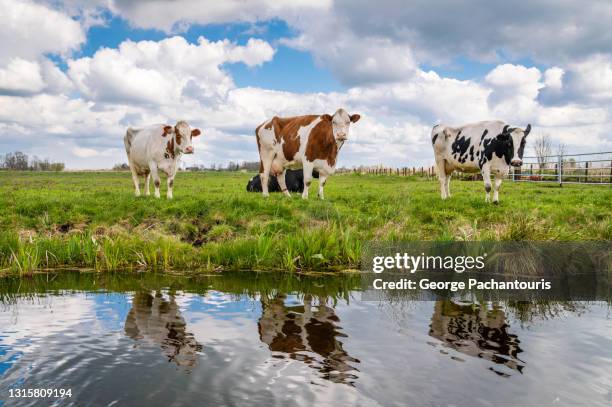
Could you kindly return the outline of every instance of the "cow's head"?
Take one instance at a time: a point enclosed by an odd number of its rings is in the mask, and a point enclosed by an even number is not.
[[[498,141],[503,142],[507,150],[506,156],[509,164],[516,167],[521,167],[527,137],[531,130],[531,126],[529,123],[524,130],[519,128],[512,128],[508,125],[504,126],[502,133],[497,136]]]
[[[199,129],[191,129],[188,123],[184,121],[178,121],[174,127],[166,126],[164,129],[164,134],[172,134],[174,138],[175,149],[178,149],[181,153],[188,154],[192,154],[194,150],[192,142],[192,138],[200,135],[201,133]]]
[[[333,136],[337,142],[345,142],[348,138],[350,124],[356,122],[360,119],[360,115],[358,114],[349,115],[344,109],[340,108],[335,112],[333,116],[328,114],[322,115],[322,119],[325,120],[330,121],[332,125]]]

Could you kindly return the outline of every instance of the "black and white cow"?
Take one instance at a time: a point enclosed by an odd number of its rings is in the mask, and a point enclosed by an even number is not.
[[[455,170],[465,172],[481,172],[483,178],[486,194],[486,202],[490,201],[491,181],[491,174],[495,175],[493,202],[498,203],[498,193],[503,178],[508,174],[510,165],[518,167],[522,166],[522,159],[526,142],[526,138],[532,128],[529,123],[525,130],[510,126],[501,121],[483,121],[458,127],[452,127],[441,124],[433,127],[431,137],[440,185],[442,200],[450,196],[449,186],[451,175]]]

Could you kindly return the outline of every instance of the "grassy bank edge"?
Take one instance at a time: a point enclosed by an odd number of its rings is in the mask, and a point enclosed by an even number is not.
[[[296,235],[282,236],[270,234],[235,239],[230,241],[210,242],[198,248],[170,236],[139,236],[135,235],[97,236],[87,232],[64,236],[40,237],[23,239],[13,232],[0,233],[0,273],[5,274],[9,273],[26,274],[45,269],[59,269],[66,268],[91,269],[99,271],[138,270],[167,271],[176,270],[189,270],[199,272],[210,272],[226,270],[280,270],[292,272],[297,271],[336,271],[359,268],[361,249],[361,241],[352,238],[350,230],[334,226],[330,229],[312,229]]]

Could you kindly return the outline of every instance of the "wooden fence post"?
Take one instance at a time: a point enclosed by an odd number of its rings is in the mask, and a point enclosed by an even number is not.
[[[589,166],[589,162],[587,161],[585,165],[585,183],[588,183],[588,174]]]

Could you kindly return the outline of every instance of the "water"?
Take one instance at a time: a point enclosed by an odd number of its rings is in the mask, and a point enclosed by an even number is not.
[[[106,275],[63,273],[0,281],[0,405],[142,405],[311,405],[318,403],[338,405],[501,406],[509,405],[612,406],[612,316],[607,303],[488,304],[483,307],[447,301],[381,303],[360,301],[358,277],[314,277],[254,273],[192,278],[151,275]],[[71,399],[9,399],[9,388],[60,388],[73,390]]]

